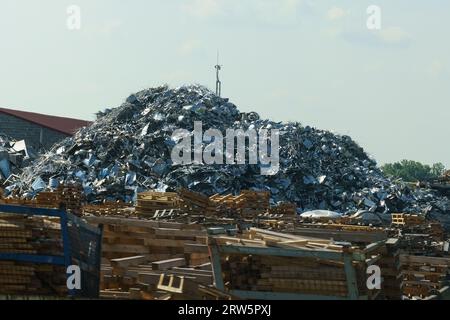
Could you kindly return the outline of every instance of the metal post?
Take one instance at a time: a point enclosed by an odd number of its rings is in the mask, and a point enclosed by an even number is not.
[[[216,72],[216,95],[220,97],[221,95],[221,88],[222,84],[219,77],[219,74],[222,66],[219,63],[219,51],[217,54],[217,65],[215,66]]]
[[[72,261],[71,250],[69,234],[68,229],[68,221],[66,213],[62,210],[60,218],[61,228],[61,232],[63,243],[64,259],[66,271],[71,264],[72,266]],[[75,290],[69,290],[69,295],[71,296],[75,296],[76,294]],[[69,274],[66,274],[66,277],[69,278]]]
[[[353,266],[352,260],[352,256],[349,254],[344,254],[344,266],[346,277],[347,286],[348,292],[348,298],[351,300],[357,300],[358,298],[358,289],[356,275],[355,269]]]
[[[218,248],[216,244],[213,244],[209,246],[210,254],[210,256],[212,260],[213,273],[214,277],[214,282],[217,289],[223,291],[225,290],[224,283],[222,275],[222,271],[220,255]]]

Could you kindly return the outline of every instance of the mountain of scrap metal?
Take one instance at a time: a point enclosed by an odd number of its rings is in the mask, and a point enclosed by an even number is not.
[[[260,119],[256,113],[244,117],[234,104],[227,99],[221,98],[202,86],[190,85],[174,89],[164,86],[144,90],[130,96],[120,107],[98,113],[98,119],[90,127],[81,129],[78,133],[56,145],[51,151],[41,156],[7,187],[6,192],[32,197],[42,190],[55,188],[62,183],[81,183],[89,201],[117,200],[134,201],[137,192],[146,190],[171,191],[184,187],[207,195],[237,193],[246,189],[271,191],[273,203],[287,201],[296,203],[300,212],[316,209],[326,209],[342,213],[355,212],[360,209],[378,213],[405,212],[447,214],[450,207],[448,199],[424,190],[412,190],[402,184],[394,183],[383,175],[373,160],[348,136],[343,136],[295,123],[281,123]],[[227,129],[276,129],[280,130],[279,145],[280,166],[277,175],[261,175],[261,164],[232,165],[206,164],[173,165],[171,153],[178,140],[171,137],[177,129],[194,130],[194,121],[202,121],[203,130],[213,128],[225,133]]]

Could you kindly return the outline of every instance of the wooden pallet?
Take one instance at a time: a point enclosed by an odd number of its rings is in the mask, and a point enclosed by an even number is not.
[[[138,194],[136,210],[136,213],[138,216],[147,217],[153,216],[158,210],[165,210],[178,209],[180,205],[180,200],[178,194],[166,192],[167,193],[155,192],[146,192]]]
[[[181,200],[180,208],[186,212],[193,214],[198,214],[206,216],[213,216],[217,214],[217,205],[208,197],[202,194],[188,190],[188,189],[183,188],[178,191],[178,194]]]
[[[220,213],[226,213],[230,215],[236,215],[242,217],[249,217],[251,218],[268,212],[270,205],[270,193],[266,192],[260,192],[247,190],[243,190],[239,195],[235,196],[230,194],[226,195],[219,195],[217,194],[210,197],[210,201],[214,203]]]
[[[296,204],[292,203],[282,203],[278,205],[270,208],[269,211],[270,214],[286,216],[295,217],[297,213],[297,208]]]
[[[83,215],[107,216],[134,216],[135,212],[134,208],[123,202],[106,202],[106,203],[95,205],[91,205],[87,204],[82,206]]]
[[[393,225],[402,226],[414,226],[421,225],[425,223],[425,218],[421,216],[416,215],[404,214],[392,214],[392,223]]]

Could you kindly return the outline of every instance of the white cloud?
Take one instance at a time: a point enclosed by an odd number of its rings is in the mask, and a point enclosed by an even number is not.
[[[262,20],[266,22],[280,22],[287,23],[294,22],[297,17],[297,10],[301,7],[302,1],[300,0],[261,0],[257,1],[252,1],[255,2],[253,6],[255,8],[257,16]]]
[[[186,3],[181,6],[181,10],[187,14],[197,18],[213,18],[220,15],[234,18],[247,19],[250,17],[254,17],[263,22],[270,23],[280,23],[284,24],[293,22],[297,19],[298,11],[302,5],[310,5],[303,0],[222,0],[186,0]]]
[[[411,36],[405,31],[399,27],[391,27],[387,28],[384,28],[377,32],[379,39],[385,43],[390,44],[400,44],[408,42],[411,40]]]
[[[374,47],[399,48],[408,48],[413,40],[412,36],[401,28],[397,27],[382,28],[381,30],[368,30],[364,31],[352,30],[338,26],[328,31],[329,36],[339,37],[352,44]]]
[[[123,26],[123,22],[120,20],[116,19],[112,19],[107,21],[106,21],[97,27],[96,26],[96,31],[99,35],[108,37],[113,35],[116,32]]]
[[[338,20],[346,16],[347,14],[347,12],[343,9],[339,7],[334,7],[328,10],[330,11],[327,12],[327,16],[329,20]]]
[[[427,69],[426,71],[429,75],[434,76],[438,76],[447,71],[447,67],[445,63],[439,60],[434,60],[431,64]]]
[[[178,50],[179,54],[183,56],[191,55],[194,51],[200,48],[201,48],[202,44],[200,40],[196,39],[187,39],[181,44]]]
[[[221,11],[221,7],[224,1],[221,0],[190,0],[186,3],[182,5],[182,10],[189,14],[193,16],[202,18],[211,17],[217,15]]]

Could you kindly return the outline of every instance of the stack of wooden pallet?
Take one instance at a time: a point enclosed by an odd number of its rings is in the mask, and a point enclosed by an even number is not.
[[[270,192],[260,192],[247,190],[241,192],[241,196],[237,199],[236,206],[240,211],[244,217],[254,217],[260,214],[268,212],[270,205]]]
[[[400,260],[402,280],[402,290],[404,295],[410,297],[415,297],[424,298],[436,294],[441,289],[450,284],[450,257],[442,257],[420,256],[400,254]]]
[[[254,226],[272,230],[278,230],[282,231],[288,229],[293,229],[293,226],[297,219],[296,210],[296,205],[289,203],[283,203],[277,206],[272,207],[265,213],[257,214],[256,216],[252,217]]]
[[[260,192],[247,190],[243,190],[240,195],[236,196],[230,195],[226,195],[222,196],[217,194],[210,197],[211,202],[213,202],[220,212],[221,211],[228,210],[230,213],[238,215],[242,217],[255,217],[258,215],[264,214],[269,212],[270,202],[270,193],[266,192]]]
[[[146,192],[138,194],[136,210],[137,215],[143,217],[151,217],[155,215],[156,211],[161,210],[165,210],[178,209],[180,200],[177,193],[173,193],[165,192],[166,193],[158,192]]]
[[[62,244],[60,227],[58,222],[53,219],[37,217],[28,217],[20,215],[2,214],[0,217],[0,254],[7,254],[51,255],[54,256],[62,255]],[[64,268],[51,265],[45,265],[8,261],[0,261],[0,294],[55,295],[64,295],[67,290],[65,283],[66,276]]]
[[[205,195],[182,188],[177,192],[181,200],[180,207],[182,210],[188,213],[206,216],[215,216],[217,213],[217,207],[215,203],[211,199]]]
[[[295,217],[297,213],[297,208],[296,204],[292,203],[282,203],[278,205],[270,208],[269,211],[270,214],[280,215],[284,216]]]
[[[240,196],[233,196],[232,194],[224,195],[214,194],[216,195],[211,196],[210,199],[217,209],[217,213],[219,211],[221,216],[232,217],[238,217],[240,213],[238,208],[237,205],[237,200]]]
[[[93,205],[87,204],[82,206],[83,215],[107,216],[122,216],[126,217],[135,215],[135,209],[129,205],[123,202],[104,202],[106,203]]]
[[[406,226],[406,227],[423,225],[425,222],[425,218],[421,216],[417,215],[405,214],[392,214],[392,224],[398,226]]]
[[[236,238],[219,236],[210,239],[210,243],[215,272],[219,275],[218,267],[223,278],[224,289],[231,294],[242,295],[257,298],[276,298],[278,293],[283,298],[287,294],[292,294],[299,299],[306,296],[312,297],[361,298],[375,299],[378,295],[380,290],[371,291],[366,288],[366,272],[367,266],[377,261],[381,256],[379,249],[383,247],[384,243],[374,245],[370,248],[364,248],[354,247],[350,244],[338,243],[329,240],[308,238],[288,234],[284,234],[252,228],[243,238]],[[345,256],[349,259],[346,263]]]

